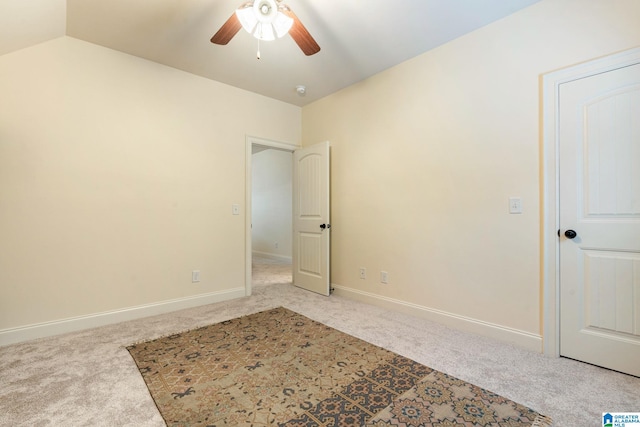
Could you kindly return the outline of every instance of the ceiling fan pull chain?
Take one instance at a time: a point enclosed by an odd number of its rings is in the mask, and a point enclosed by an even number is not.
[[[257,57],[258,60],[261,59],[260,48],[260,39],[258,39]]]

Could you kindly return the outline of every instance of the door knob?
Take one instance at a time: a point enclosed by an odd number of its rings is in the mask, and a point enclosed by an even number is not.
[[[574,230],[568,229],[570,230],[566,230],[564,234],[568,239],[572,239],[576,237],[577,235],[577,234]]]
[[[325,228],[328,229],[332,226],[329,224],[322,224],[321,223],[320,228],[324,230]]]

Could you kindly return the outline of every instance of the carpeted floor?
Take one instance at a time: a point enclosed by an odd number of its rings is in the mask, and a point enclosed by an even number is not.
[[[490,339],[449,329],[441,325],[356,302],[338,296],[324,297],[293,287],[289,282],[254,287],[253,296],[148,318],[4,347],[0,347],[0,426],[118,426],[159,427],[165,425],[134,362],[125,348],[129,344],[227,320],[280,306],[288,308],[322,323],[525,405],[554,419],[555,426],[578,427],[601,426],[601,412],[640,411],[640,379],[566,359],[551,358]]]
[[[252,257],[252,286],[258,286],[276,284],[292,284],[292,267],[291,263],[284,260],[255,255]]]

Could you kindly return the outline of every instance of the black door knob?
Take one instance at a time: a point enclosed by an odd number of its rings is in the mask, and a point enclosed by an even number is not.
[[[577,234],[574,230],[568,229],[570,230],[566,230],[564,234],[568,239],[572,239],[576,237],[577,235]]]
[[[326,228],[326,224],[321,224],[320,227],[321,229],[325,229]]]

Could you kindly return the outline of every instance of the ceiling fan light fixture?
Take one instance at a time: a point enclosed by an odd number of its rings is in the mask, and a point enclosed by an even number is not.
[[[252,34],[255,28],[258,23],[258,20],[254,12],[252,3],[246,3],[235,11],[236,15],[242,26],[248,33]]]
[[[252,36],[260,40],[270,41],[275,40],[275,36],[273,28],[271,24],[267,23],[259,22],[256,26]]]
[[[291,28],[293,24],[293,19],[280,11],[279,10],[276,16],[272,23],[274,29],[278,38],[280,38],[287,34]]]
[[[277,5],[275,0],[257,0],[243,4],[235,13],[243,28],[257,39],[269,41],[282,37],[288,33],[293,24],[293,19],[281,12],[280,7]]]
[[[320,51],[320,47],[292,10],[280,0],[248,0],[237,9],[233,13],[210,39],[212,43],[226,46],[241,28],[259,40],[273,40],[289,34],[304,54],[308,56],[316,54]],[[260,56],[258,47],[258,57]]]

